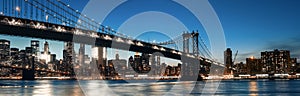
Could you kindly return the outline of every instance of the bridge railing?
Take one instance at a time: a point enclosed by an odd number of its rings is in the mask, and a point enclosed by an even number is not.
[[[0,3],[1,7],[0,8],[0,15],[2,15],[12,17],[22,18],[36,21],[45,22],[72,27],[74,28],[78,28],[86,30],[90,30],[98,32],[112,35],[116,35],[125,38],[131,38],[131,37],[121,33],[108,26],[103,25],[95,20],[88,17],[87,15],[83,14],[78,10],[73,9],[70,5],[63,2],[59,0],[1,0]]]

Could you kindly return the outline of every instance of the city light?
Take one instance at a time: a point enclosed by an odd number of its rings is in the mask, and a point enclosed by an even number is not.
[[[146,0],[139,2],[126,2],[126,6],[122,6],[124,2],[116,2],[96,4],[87,0],[71,2],[75,0],[0,0],[0,6],[0,38],[0,89],[3,88],[0,95],[59,95],[72,95],[76,96],[87,95],[119,95],[209,95],[278,95],[294,95],[299,89],[296,81],[300,79],[300,64],[295,56],[300,53],[297,49],[297,39],[292,36],[297,37],[298,25],[294,23],[298,17],[298,1],[288,2],[272,2],[267,0],[258,2],[233,2],[225,3],[217,1],[209,2],[205,0],[193,0],[198,2],[183,2],[179,0],[165,1],[160,5],[156,1]],[[155,9],[165,17],[154,19],[160,16],[150,13],[151,18],[131,19],[135,21],[141,19],[143,26],[130,26],[131,18],[140,15],[125,9],[135,9],[140,8],[139,12]],[[128,36],[126,32],[119,32],[129,28],[133,32],[150,26],[150,30],[158,30],[164,32],[171,32],[158,36],[154,34],[148,34],[139,38]],[[227,46],[235,47],[231,49],[240,50],[242,54],[233,54],[230,48],[223,50]],[[231,13],[243,11],[243,16],[236,16],[221,13]],[[267,18],[258,18],[252,15],[262,14]],[[285,48],[285,49],[264,50],[272,47]],[[100,25],[103,22],[117,25]],[[229,38],[225,40],[224,35],[238,38]],[[189,31],[193,28],[199,29],[201,31]],[[174,19],[177,23],[167,23]],[[275,5],[282,5],[279,10],[273,10],[280,8]],[[81,12],[78,10],[98,12]],[[290,34],[286,31],[291,31],[296,34]],[[256,8],[250,8],[254,3]],[[248,26],[254,23],[258,26]],[[97,22],[98,15],[101,22]],[[204,12],[200,17],[199,12]],[[202,17],[214,17],[212,18],[200,18]],[[122,30],[121,25],[125,24]],[[281,21],[286,21],[283,25]],[[210,43],[207,47],[205,43]],[[94,7],[100,7],[93,10]],[[270,45],[268,41],[272,41]],[[272,30],[268,32],[261,32]]]
[[[16,9],[16,11],[20,12],[20,10],[21,10],[19,6],[18,6],[14,9]]]
[[[47,14],[45,17],[46,21],[48,21],[49,16]]]
[[[162,46],[156,45],[154,40],[152,45],[144,44],[144,40],[142,38],[141,40],[137,39],[133,39],[119,32],[108,26],[104,26],[99,23],[96,22],[96,24],[99,24],[105,28],[104,31],[109,33],[114,32],[113,36],[105,34],[103,35],[99,35],[96,31],[90,30],[70,28],[66,28],[65,26],[55,25],[51,25],[53,27],[49,27],[49,24],[35,21],[30,21],[28,24],[27,21],[23,19],[9,18],[5,18],[0,22],[2,23],[15,26],[25,27],[29,27],[37,29],[52,30],[59,32],[68,32],[72,33],[76,35],[89,36],[87,37],[98,38],[101,36],[100,40],[101,39],[108,40],[113,40],[117,42],[125,43],[130,44],[134,44],[141,47],[146,47],[161,51],[166,51],[171,53],[180,55],[185,54],[187,57],[192,58],[196,58],[200,60],[202,60],[206,62],[222,66],[225,66],[219,62],[215,62],[218,60],[209,59],[205,58],[205,57],[195,53],[183,53],[179,50],[169,50],[169,49]],[[287,51],[281,50],[279,50],[280,55],[273,55],[275,56],[279,56],[278,58],[283,60],[281,61],[274,61],[273,57],[267,57],[270,55],[262,55],[262,59],[258,58],[257,60],[254,56],[249,57],[249,61],[245,64],[251,63],[253,65],[258,66],[262,66],[264,64],[269,63],[280,62],[280,66],[275,70],[270,68],[274,67],[269,65],[264,65],[263,68],[257,69],[254,70],[271,71],[269,70],[274,71],[278,73],[288,73],[288,71],[295,70],[295,69],[288,68],[290,69],[287,71],[285,70],[286,68],[291,67],[297,67],[296,61],[294,57],[289,59],[282,57]],[[14,9],[20,13],[23,7],[17,6]],[[66,18],[59,18],[61,22],[61,25],[66,25],[66,21],[63,20]],[[173,41],[166,41],[168,42],[158,43],[161,44],[170,44],[175,42]],[[232,70],[240,70],[240,68],[237,68],[233,66],[228,67]],[[188,40],[194,36],[194,34],[190,34],[188,38],[184,38],[184,40]],[[49,16],[50,15],[46,14],[44,15],[46,20],[48,22]],[[83,17],[84,15],[88,20],[93,21],[95,20],[93,19],[88,18],[84,13]],[[82,24],[82,20],[78,19],[77,22]],[[293,62],[290,64],[285,64],[285,60],[287,62]],[[266,54],[273,53],[271,52],[266,52]],[[14,65],[11,67],[15,67],[19,65]],[[54,14],[54,18],[58,15]],[[263,64],[259,63],[261,62],[264,61],[264,63]],[[1,12],[0,13],[2,15],[5,13]],[[38,55],[33,54],[32,56],[36,56]],[[49,57],[46,61],[47,62],[49,61]],[[47,12],[45,9],[43,12]],[[127,39],[122,39],[124,38],[129,38]],[[43,55],[40,56],[43,58]],[[67,5],[68,7],[71,5]],[[87,22],[89,21],[85,21],[83,22]],[[46,69],[44,70],[48,70],[50,69]],[[51,69],[52,71],[55,69]],[[268,60],[264,59],[267,58]]]
[[[112,38],[110,36],[106,35],[105,35],[104,39],[107,40],[112,40]]]
[[[129,44],[133,44],[135,43],[131,40],[127,40],[127,43]]]
[[[116,41],[119,42],[123,42],[125,41],[120,38],[117,38]]]
[[[141,42],[137,42],[136,45],[139,46],[144,46]]]
[[[153,46],[152,48],[158,50],[159,48],[157,46]]]

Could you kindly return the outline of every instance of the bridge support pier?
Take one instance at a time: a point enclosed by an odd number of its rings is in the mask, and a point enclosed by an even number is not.
[[[28,69],[23,69],[22,72],[22,80],[35,80],[35,72],[34,61],[34,57],[32,56],[31,55],[28,59],[29,62],[28,62],[30,66],[30,68]]]
[[[200,72],[200,61],[196,59],[190,58],[187,57],[182,55],[182,61],[181,59],[182,63],[183,63],[181,69],[182,67],[181,72],[181,79],[179,80],[184,81],[195,81],[202,80],[202,79],[199,72]]]
[[[34,70],[30,69],[23,69],[22,73],[23,71],[22,76],[22,80],[34,80],[35,78],[34,74]]]

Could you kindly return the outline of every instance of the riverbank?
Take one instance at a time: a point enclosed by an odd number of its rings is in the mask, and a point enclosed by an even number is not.
[[[76,80],[76,78],[74,77],[35,77],[35,80]],[[22,80],[22,77],[0,77],[0,80]]]
[[[250,80],[261,79],[278,80],[300,80],[300,74],[295,75],[281,74],[268,75],[266,74],[257,74],[255,75],[232,75],[214,76],[202,77],[202,79],[192,80],[184,80],[179,77],[168,77],[170,78],[166,77],[162,78],[163,77],[157,78],[130,78],[120,79],[122,78],[116,79],[104,79],[107,80],[169,80],[190,81],[194,81],[211,80],[239,80],[252,79]],[[35,80],[75,80],[78,78],[74,77],[35,77]],[[22,77],[0,77],[0,80],[22,80]],[[79,79],[82,80],[101,80],[99,79],[95,79],[83,78]]]
[[[229,75],[217,76],[213,76],[203,77],[204,80],[212,80],[217,79],[221,80],[219,79],[226,80],[234,80],[249,79],[268,79],[272,80],[277,79],[285,79],[290,80],[299,79],[300,81],[300,74],[291,75],[287,74],[270,74],[272,75],[268,74],[256,74],[254,75],[245,74],[241,75]]]

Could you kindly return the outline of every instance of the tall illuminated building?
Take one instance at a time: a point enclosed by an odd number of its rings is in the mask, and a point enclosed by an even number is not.
[[[291,72],[293,68],[292,68],[297,62],[298,61],[290,57],[290,51],[286,50],[280,50],[276,49],[273,51],[269,51],[261,52],[261,59],[264,66],[262,67],[264,67],[264,71],[266,71],[268,73],[279,73],[277,74],[289,73]]]
[[[63,58],[63,62],[60,68],[60,70],[64,71],[65,72],[69,72],[73,74],[74,74],[73,67],[73,65],[75,61],[75,57],[74,44],[73,42],[66,42],[64,43]]]
[[[7,59],[9,55],[10,51],[10,41],[2,39],[0,39],[0,59]]]
[[[44,43],[44,49],[42,53],[41,51],[40,59],[46,63],[46,64],[52,61],[51,59],[51,55],[49,49],[49,45],[47,41]]]
[[[18,60],[19,58],[19,49],[17,48],[12,48],[10,49],[11,59],[14,60]]]
[[[226,74],[230,74],[232,70],[233,64],[232,56],[232,52],[230,48],[227,48],[224,52],[224,63],[226,66],[224,74],[225,73]]]
[[[40,53],[39,49],[40,51],[39,47],[40,49],[39,42],[40,41],[35,40],[31,40],[31,46],[33,50],[33,55],[35,56],[39,56],[39,51]]]

